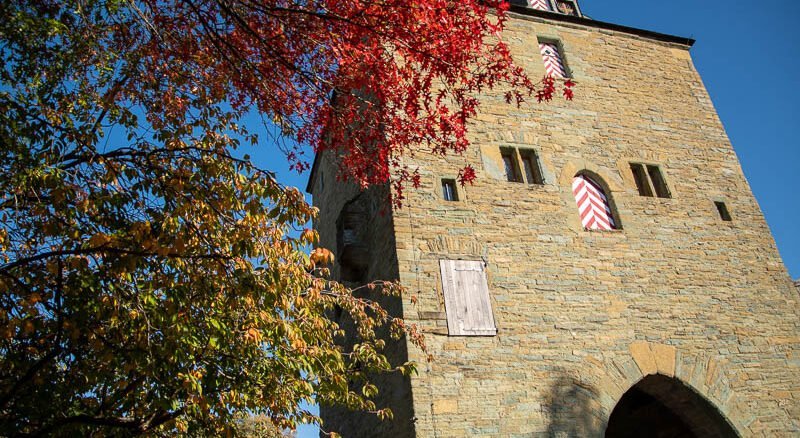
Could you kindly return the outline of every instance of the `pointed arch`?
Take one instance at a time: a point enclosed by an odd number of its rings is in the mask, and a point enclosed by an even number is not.
[[[614,213],[612,200],[610,198],[610,194],[604,187],[606,186],[602,180],[597,175],[591,174],[587,171],[581,171],[574,176],[572,182],[572,192],[576,203],[583,228],[591,230],[609,230],[620,229],[618,219]]]
[[[692,388],[678,379],[658,374],[653,374],[645,377],[627,391],[614,408],[609,419],[605,434],[606,438],[630,438],[644,436],[662,436],[735,438],[739,436],[732,425],[712,403]]]

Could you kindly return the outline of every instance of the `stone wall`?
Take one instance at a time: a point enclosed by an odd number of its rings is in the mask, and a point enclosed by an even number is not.
[[[313,203],[320,210],[318,218],[314,225],[320,234],[320,245],[334,252],[335,262],[332,271],[332,278],[339,280],[347,277],[347,272],[343,272],[343,263],[354,257],[344,248],[347,238],[342,236],[342,223],[345,218],[342,212],[356,212],[363,217],[357,218],[357,234],[365,252],[358,255],[364,265],[363,279],[356,282],[343,282],[351,287],[357,287],[364,283],[376,280],[397,280],[399,277],[391,210],[387,207],[388,193],[386,187],[375,187],[363,192],[353,185],[340,183],[335,179],[336,169],[329,156],[324,155],[318,158],[310,192],[314,194]],[[409,379],[397,373],[373,376],[373,381],[380,390],[376,403],[378,408],[391,407],[395,421],[380,421],[374,414],[358,413],[328,406],[321,406],[321,416],[323,420],[323,431],[335,431],[346,437],[363,436],[365,429],[376,436],[415,436]],[[406,340],[392,341],[386,332],[381,335],[387,340],[386,355],[395,367],[408,361]],[[403,317],[402,301],[397,297],[386,297],[374,292],[368,297],[376,300],[394,316]],[[354,333],[350,318],[340,312],[332,316],[348,334]],[[351,339],[342,341],[343,348],[349,349],[353,343]]]
[[[533,78],[545,75],[536,37],[559,41],[577,86],[574,102],[528,103],[519,109],[505,104],[500,91],[486,96],[471,132],[472,148],[462,157],[441,157],[421,152],[407,162],[422,173],[422,188],[409,192],[404,208],[392,214],[398,277],[419,300],[415,306],[404,296],[403,314],[424,328],[434,361],[428,364],[420,350],[410,346],[407,353],[420,364],[420,374],[411,380],[415,427],[391,436],[454,437],[602,436],[613,408],[627,390],[651,373],[676,378],[710,402],[741,436],[798,436],[800,425],[800,299],[777,252],[776,246],[686,46],[661,42],[623,32],[512,14],[505,36],[516,58]],[[497,337],[448,337],[438,261],[457,258],[486,261]],[[612,197],[623,229],[609,232],[584,231],[569,186],[576,173],[585,169],[602,178]],[[531,148],[539,154],[546,184],[534,185],[507,182],[501,172],[500,147]],[[670,199],[640,197],[628,163],[633,161],[660,165],[672,195]],[[475,166],[479,177],[473,186],[460,188],[457,203],[442,200],[440,180],[454,177],[467,162]],[[322,207],[318,228],[327,244],[340,195],[314,191],[315,202]],[[721,221],[713,202],[725,201],[734,220]],[[382,436],[373,429],[364,428],[348,436]],[[385,245],[380,251],[395,252]]]

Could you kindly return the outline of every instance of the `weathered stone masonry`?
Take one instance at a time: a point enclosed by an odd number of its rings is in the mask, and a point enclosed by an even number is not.
[[[558,41],[576,86],[576,100],[513,107],[504,103],[501,90],[486,95],[471,131],[472,148],[461,158],[419,153],[407,162],[422,173],[422,188],[409,193],[403,209],[375,218],[368,279],[395,275],[419,300],[414,306],[406,296],[396,311],[425,330],[434,361],[428,364],[418,348],[401,346],[398,358],[408,357],[420,364],[419,376],[385,382],[396,395],[387,396],[400,414],[396,423],[377,427],[360,416],[322,409],[327,429],[340,430],[347,436],[492,437],[564,436],[603,436],[614,408],[627,391],[648,375],[660,375],[690,389],[715,408],[739,436],[800,436],[800,295],[790,279],[720,121],[689,54],[690,42],[547,13],[513,13],[504,36],[518,61],[533,78],[545,75],[537,38]],[[440,259],[485,260],[492,310],[497,328],[496,337],[449,337],[439,267]],[[608,232],[585,231],[582,227],[570,186],[572,178],[584,169],[603,179],[616,210],[622,229]],[[336,185],[331,157],[318,157],[309,186],[321,214],[316,225],[324,245],[336,251],[336,221],[344,204],[358,194],[354,188]],[[544,185],[506,182],[499,148],[535,149],[541,163]],[[657,164],[663,173],[672,198],[640,197],[630,167],[631,162]],[[457,203],[442,200],[441,178],[453,178],[467,162],[476,168],[479,177],[473,186],[459,187]],[[722,222],[713,202],[726,202],[733,221]],[[700,414],[675,412],[689,424]]]

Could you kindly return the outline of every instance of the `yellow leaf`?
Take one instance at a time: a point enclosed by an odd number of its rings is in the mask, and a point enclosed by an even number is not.
[[[312,229],[305,229],[301,235],[301,240],[304,242],[311,244],[315,243],[318,239],[318,235],[316,231]]]
[[[316,264],[332,264],[334,261],[334,256],[332,252],[324,248],[317,248],[312,251],[310,258]]]
[[[107,234],[101,233],[97,233],[90,238],[88,242],[90,246],[95,248],[103,246],[112,240]]]
[[[258,343],[261,339],[261,332],[258,330],[254,328],[249,328],[251,329],[248,329],[244,336],[246,341],[253,343]]]

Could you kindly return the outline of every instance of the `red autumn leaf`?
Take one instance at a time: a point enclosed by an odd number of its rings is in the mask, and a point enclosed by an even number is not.
[[[464,187],[468,182],[471,186],[476,178],[476,173],[474,169],[471,165],[467,165],[459,171],[458,180],[461,186]]]

